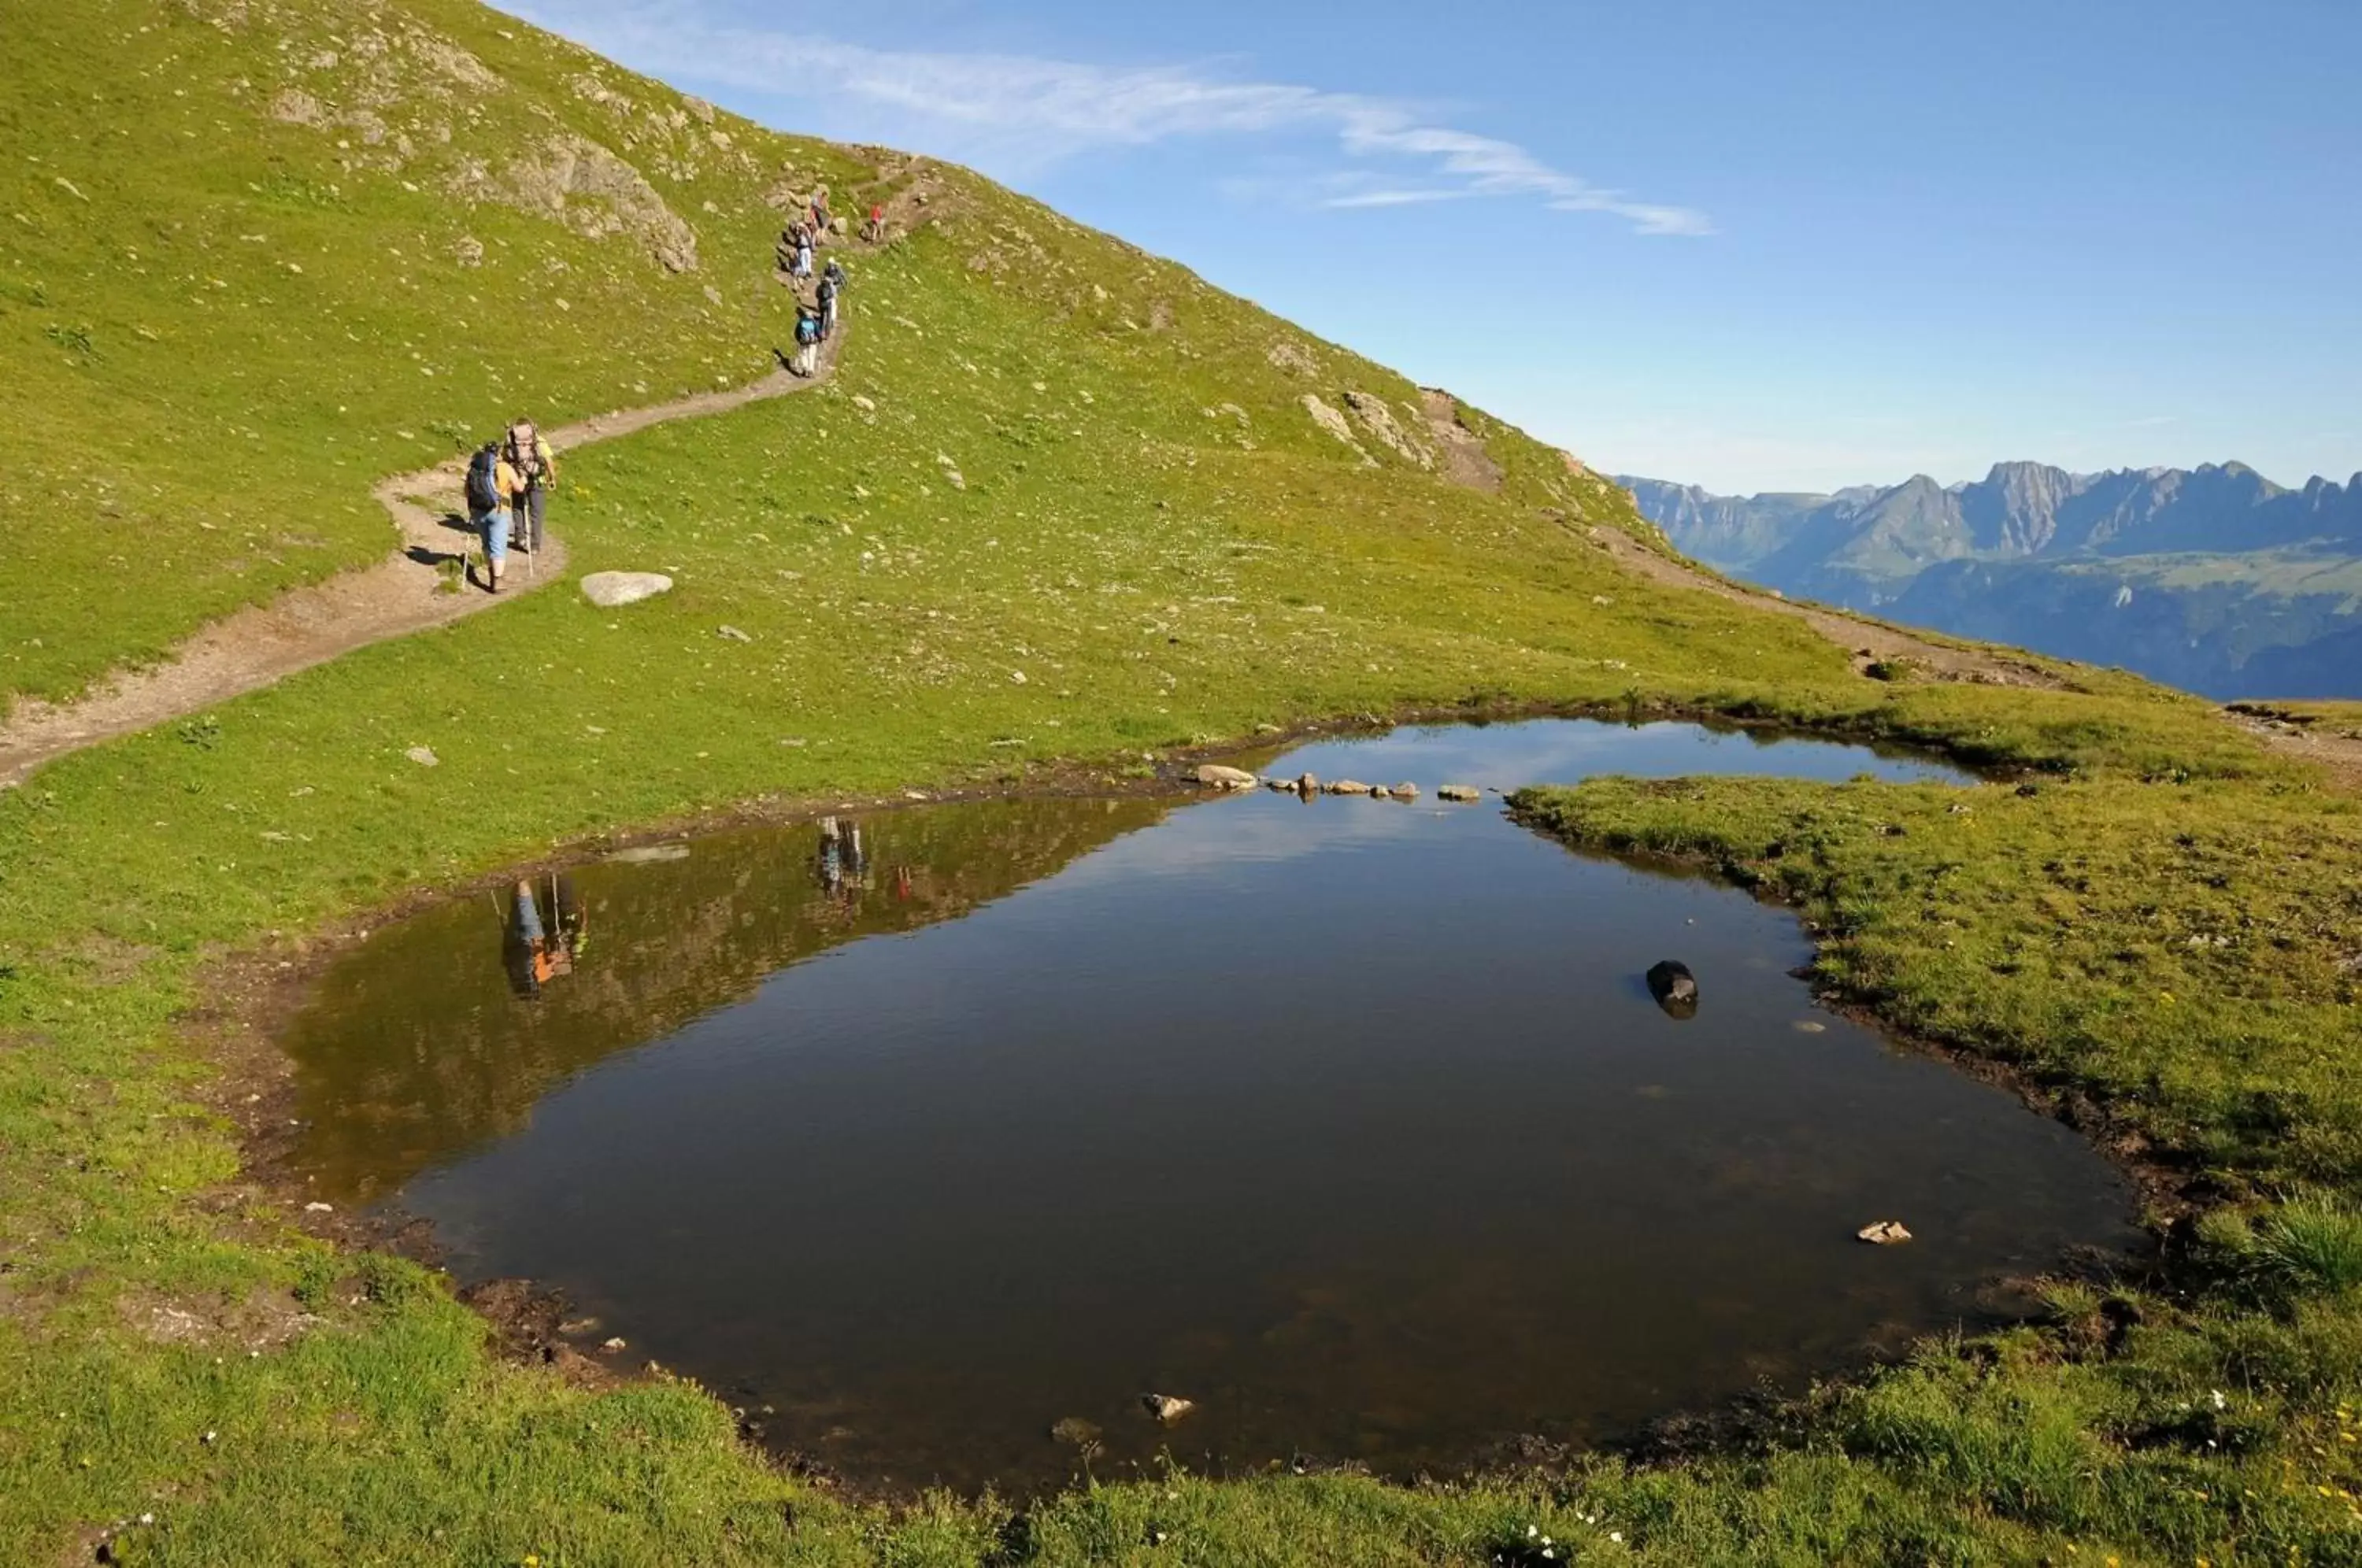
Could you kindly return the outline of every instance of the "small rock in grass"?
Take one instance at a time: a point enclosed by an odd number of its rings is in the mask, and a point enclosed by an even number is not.
[[[613,608],[630,604],[669,591],[674,586],[673,578],[663,573],[650,572],[607,571],[590,574],[581,580],[581,591],[590,602],[602,608]]]
[[[304,1210],[307,1213],[330,1213],[334,1211],[332,1205],[324,1201],[314,1201],[306,1204]]]
[[[433,767],[439,765],[439,757],[429,748],[422,745],[409,748],[403,753],[409,760],[421,767]]]
[[[723,624],[717,628],[717,635],[723,639],[743,643],[751,643],[754,639],[750,635],[740,629],[729,624]]]
[[[1857,1232],[1857,1239],[1863,1242],[1881,1246],[1901,1244],[1914,1240],[1912,1234],[1900,1221],[1882,1220],[1864,1227]]]

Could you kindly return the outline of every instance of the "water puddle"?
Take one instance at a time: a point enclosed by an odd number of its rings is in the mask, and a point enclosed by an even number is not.
[[[1438,784],[1513,787],[1605,771],[1947,779],[1942,768],[1825,743],[1554,721],[1424,730],[1291,749],[1270,770],[1424,785],[1419,803],[1256,794],[1195,802],[1065,800],[948,805],[709,838],[531,883],[540,955],[515,944],[515,891],[445,903],[379,933],[329,973],[290,1035],[307,1125],[304,1168],[338,1202],[392,1202],[430,1220],[462,1278],[522,1275],[556,1288],[611,1334],[756,1412],[769,1440],[870,1482],[1034,1488],[1156,1458],[1235,1469],[1304,1452],[1401,1472],[1461,1464],[1520,1434],[1597,1441],[1670,1411],[1807,1377],[1945,1325],[1994,1320],[1993,1279],[2052,1267],[2070,1247],[2134,1245],[2131,1193],[2090,1147],[2007,1096],[1819,1010],[1789,970],[1810,955],[1793,918],[1715,884],[1579,856],[1506,823],[1497,803],[1440,805]],[[1642,977],[1672,957],[1697,977],[1695,1015],[1671,1017]],[[1147,1392],[1188,1397],[1196,1410],[1167,1429],[1142,1409]],[[1893,1218],[1917,1236],[1904,1247],[1862,1246],[1855,1230]]]

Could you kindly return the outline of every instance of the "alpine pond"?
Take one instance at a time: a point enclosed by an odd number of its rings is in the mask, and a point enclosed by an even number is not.
[[[767,1441],[869,1483],[1032,1488],[1158,1459],[1235,1469],[1305,1453],[1402,1472],[1480,1463],[1526,1434],[1581,1442],[1763,1386],[1786,1388],[1954,1323],[1992,1323],[2022,1300],[2006,1283],[2135,1240],[2130,1190],[2090,1147],[2009,1096],[1818,1009],[1794,970],[1810,953],[1794,918],[1712,882],[1567,853],[1482,804],[1440,803],[1435,787],[1717,771],[1959,782],[1939,767],[1846,745],[1684,726],[1540,722],[1411,730],[1243,759],[1271,774],[1424,785],[1416,802],[1262,792],[1204,801],[1037,800],[933,806],[697,839],[445,903],[381,932],[326,975],[291,1032],[305,1124],[301,1162],[326,1198],[395,1205],[427,1220],[460,1277],[524,1276],[563,1295],[583,1349],[686,1371],[744,1408]],[[1661,1008],[1644,976],[1670,958],[1696,977],[1695,1008]],[[1887,1219],[1908,1226],[1908,1246],[1862,1246],[1856,1231]],[[1146,1413],[1149,1394],[1192,1402],[1170,1426]],[[520,946],[521,900],[544,940]]]

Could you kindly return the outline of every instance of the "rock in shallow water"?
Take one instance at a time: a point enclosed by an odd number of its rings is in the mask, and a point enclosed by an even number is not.
[[[1153,1393],[1142,1396],[1142,1405],[1153,1418],[1162,1424],[1172,1425],[1190,1414],[1196,1408],[1194,1401],[1178,1397]]]
[[[1675,960],[1665,960],[1652,966],[1645,977],[1648,989],[1661,1010],[1669,1016],[1678,1021],[1686,1021],[1694,1017],[1699,1008],[1699,995],[1696,982],[1686,966]]]
[[[1201,786],[1229,790],[1253,789],[1259,782],[1255,775],[1238,768],[1216,764],[1203,764],[1196,769],[1196,781]]]
[[[590,574],[581,580],[581,591],[590,602],[602,608],[613,608],[626,605],[669,591],[675,584],[668,575],[653,572],[604,571]]]
[[[1103,1435],[1101,1430],[1097,1424],[1080,1417],[1066,1417],[1053,1424],[1049,1433],[1054,1441],[1079,1448],[1096,1446]]]
[[[1911,1242],[1913,1235],[1900,1221],[1882,1220],[1865,1227],[1857,1232],[1858,1241],[1875,1245],[1893,1245]]]
[[[1482,793],[1474,787],[1456,784],[1448,784],[1440,787],[1437,792],[1440,799],[1447,801],[1465,803],[1479,801]]]
[[[1684,1003],[1694,1005],[1698,996],[1698,988],[1692,972],[1680,961],[1665,960],[1655,965],[1647,972],[1646,980],[1652,996],[1661,1003]]]

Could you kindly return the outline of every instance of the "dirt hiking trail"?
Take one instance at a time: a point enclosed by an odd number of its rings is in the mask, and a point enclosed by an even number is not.
[[[2224,715],[2280,754],[2320,764],[2347,789],[2362,792],[2362,730],[2345,728],[2315,716],[2267,702],[2238,701],[2228,706]]]
[[[381,480],[371,491],[400,536],[396,552],[375,566],[349,571],[234,613],[199,631],[163,664],[112,675],[82,699],[60,705],[24,701],[0,727],[0,789],[16,787],[50,759],[212,706],[365,646],[458,620],[566,578],[568,557],[563,542],[551,533],[535,560],[513,551],[503,593],[494,596],[469,584],[453,592],[446,576],[449,562],[464,559],[474,535],[446,521],[455,512],[435,498],[459,496],[467,458],[462,455],[423,469]],[[638,408],[611,412],[543,432],[560,454],[668,422],[711,415],[818,386],[830,379],[844,334],[842,327],[822,348],[816,375],[807,381],[781,369],[749,383]]]

